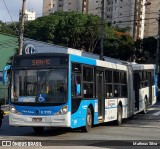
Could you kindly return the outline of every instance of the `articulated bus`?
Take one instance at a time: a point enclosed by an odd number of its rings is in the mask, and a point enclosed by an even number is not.
[[[33,128],[35,132],[43,132],[45,127],[61,127],[80,128],[83,132],[88,132],[92,126],[97,124],[111,121],[115,121],[119,126],[122,122],[122,120],[140,112],[146,113],[148,107],[156,103],[156,83],[155,66],[151,64],[135,64],[106,57],[105,56],[103,61],[98,59],[98,55],[91,54],[76,50],[69,49],[65,52],[47,52],[15,56],[11,66],[4,70],[4,76],[6,76],[8,69],[10,73],[9,84],[9,104],[10,108],[9,115],[9,124],[12,126],[29,126]]]

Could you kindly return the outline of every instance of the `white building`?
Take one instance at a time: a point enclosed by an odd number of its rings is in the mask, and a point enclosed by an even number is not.
[[[101,0],[43,0],[43,14],[42,14],[43,16],[47,15],[51,13],[54,13],[56,11],[76,11],[84,13],[91,13],[95,15],[101,15],[101,9],[100,11],[101,4]]]
[[[144,31],[145,7],[146,0],[137,0],[137,2],[135,6],[135,1],[131,0],[104,0],[105,3],[104,8],[104,16],[105,20],[115,26],[117,26],[121,28],[125,28],[128,27],[129,29],[130,35],[134,37],[135,39],[139,38],[143,38],[144,35]],[[83,13],[92,14],[96,15],[101,16],[101,5],[102,0],[43,0],[43,16],[48,14],[53,13],[56,11],[78,11]],[[135,23],[134,20],[138,20]]]
[[[141,38],[141,40],[144,36],[145,18],[145,14],[146,8],[145,10],[146,4],[146,0],[137,0],[137,2],[135,5],[135,1],[131,0],[107,0],[106,8],[107,6],[106,13],[107,14],[106,18],[111,24],[117,26],[121,28],[129,27],[130,31],[129,31],[131,36],[132,36],[136,39]]]
[[[35,20],[36,19],[36,15],[35,12],[31,11],[25,10],[25,13],[24,20],[27,21]],[[20,10],[19,13],[19,20],[21,18],[22,14],[22,10]]]

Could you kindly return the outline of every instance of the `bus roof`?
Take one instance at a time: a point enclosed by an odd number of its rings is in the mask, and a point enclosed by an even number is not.
[[[25,39],[24,41],[25,45],[30,44],[34,45],[36,49],[36,53],[57,53],[72,54],[74,55],[86,57],[94,59],[99,60],[100,56],[99,55],[88,52],[81,50],[79,50],[71,48],[60,46],[48,43],[43,42],[30,39],[26,38]],[[104,61],[113,63],[127,65],[125,64],[130,64],[130,62],[125,61],[117,59],[104,56]]]

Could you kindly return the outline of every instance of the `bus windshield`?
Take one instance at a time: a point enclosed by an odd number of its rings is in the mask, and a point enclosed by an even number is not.
[[[60,69],[56,68],[58,69],[49,69],[29,70],[13,70],[12,85],[11,102],[17,103],[21,102],[22,104],[25,103],[36,103],[34,104],[42,103],[46,104],[47,103],[66,103],[67,101],[67,69]],[[43,100],[38,100],[40,99],[45,99]],[[43,97],[44,98],[39,98],[39,97]]]

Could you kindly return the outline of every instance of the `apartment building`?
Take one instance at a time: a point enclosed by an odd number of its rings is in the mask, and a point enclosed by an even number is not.
[[[29,10],[25,10],[25,13],[24,20],[27,21],[35,20],[36,16],[35,12]],[[19,21],[22,15],[22,10],[20,10],[19,13]]]
[[[125,28],[128,27],[129,29],[130,35],[133,36],[134,39],[144,38],[145,17],[146,5],[146,0],[135,0],[137,1],[129,0],[107,0],[107,10],[106,14],[107,14],[106,18],[112,25],[117,26],[121,28]]]
[[[82,1],[84,0],[43,0],[43,11],[42,15],[45,16],[51,13],[54,13],[56,11],[82,11]]]
[[[42,15],[44,16],[50,14],[50,13],[54,13],[56,11],[76,11],[84,13],[91,13],[95,15],[99,15],[100,17],[101,13],[101,0],[43,0],[43,11]]]
[[[156,37],[158,33],[158,21],[155,19],[158,19],[160,11],[160,1],[158,0],[148,0],[152,3],[150,4],[152,5],[146,6],[146,14],[145,12],[146,17],[145,24],[144,37],[147,37],[152,36]]]
[[[121,28],[125,28],[128,27],[129,29],[130,35],[134,37],[135,39],[139,38],[143,38],[144,34],[145,5],[146,1],[147,0],[137,0],[136,4],[135,1],[131,0],[104,0],[104,16],[105,20],[115,26],[117,26]],[[96,15],[101,16],[102,0],[43,0],[43,16],[47,15],[56,11],[78,11],[83,13],[92,14]],[[138,20],[139,21],[134,21],[134,20]]]

